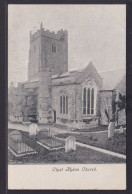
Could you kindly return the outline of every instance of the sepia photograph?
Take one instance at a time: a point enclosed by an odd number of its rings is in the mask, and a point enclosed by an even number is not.
[[[52,165],[50,173],[59,173],[77,171],[90,171],[96,174],[97,169],[109,166],[123,166],[123,171],[116,174],[116,178],[119,180],[120,184],[112,184],[115,189],[125,188],[126,142],[126,38],[126,6],[118,4],[86,5],[61,5],[31,4],[33,5],[10,4],[8,7],[8,167],[9,185],[14,185],[13,172],[18,174],[18,167],[25,169],[22,173],[31,167],[34,169],[41,166],[48,169]],[[94,187],[85,185],[84,189]],[[74,189],[78,189],[78,186],[73,185]],[[41,189],[47,189],[42,185]],[[62,190],[67,186],[61,186]],[[71,188],[69,185],[67,189]]]

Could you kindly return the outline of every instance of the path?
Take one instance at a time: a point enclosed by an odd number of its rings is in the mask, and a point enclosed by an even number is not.
[[[86,144],[78,142],[76,142],[76,145],[80,145],[79,146],[94,150],[99,152],[107,154],[113,156],[121,158],[126,159],[126,155],[121,154],[114,152],[104,149],[93,146]],[[57,137],[57,139],[59,139],[65,141],[65,140],[66,139],[62,138]]]
[[[54,130],[55,133],[65,133],[70,132],[71,134],[71,131],[66,128],[65,129],[63,128],[58,128],[52,125],[38,125],[38,130],[41,131],[39,130],[49,129],[49,128]],[[10,129],[14,129],[23,131],[28,132],[29,126],[21,124],[12,123],[8,123],[8,128]]]
[[[76,144],[82,147],[83,147],[94,150],[100,152],[110,155],[121,158],[126,159],[126,155],[121,154],[117,153],[107,150],[93,146],[85,144],[78,142],[76,142]],[[39,125],[38,127],[40,132],[40,130],[48,129],[51,128],[49,129],[54,129],[52,130],[56,133],[54,134],[61,133],[69,133],[67,132],[71,133],[76,134],[74,133],[79,134],[81,133],[79,132],[75,132],[67,129],[68,128],[63,129],[65,128],[57,128],[56,126],[52,125]],[[27,126],[21,125],[23,124],[18,124],[8,123],[8,128],[13,129],[25,131],[29,131],[28,130],[29,127]],[[82,133],[105,133],[108,131],[98,131],[96,132],[80,132]],[[65,140],[64,138],[60,138],[56,137],[59,139]]]
[[[91,132],[93,131],[83,132],[84,131],[80,132],[82,131],[76,132],[78,131],[73,131],[70,129],[64,126],[58,125],[53,125],[55,124],[51,125],[42,124],[38,125],[38,130],[41,131],[39,130],[50,129],[48,128],[52,129],[54,129],[52,130],[56,133],[54,134],[65,133],[80,134],[86,134],[101,133],[106,133],[109,131],[97,131]],[[23,125],[24,124],[12,123],[8,123],[8,128],[10,129],[14,129],[24,131],[26,131],[27,133],[29,126]]]
[[[103,153],[113,156],[121,158],[126,159],[126,155],[121,154],[107,150],[93,146],[84,144],[79,142],[76,142],[77,145],[88,148],[89,149],[90,149]]]

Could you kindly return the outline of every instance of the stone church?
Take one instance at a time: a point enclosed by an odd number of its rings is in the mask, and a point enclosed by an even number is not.
[[[109,72],[98,73],[91,60],[84,69],[79,69],[72,71],[68,71],[68,31],[59,30],[57,33],[44,30],[41,22],[40,29],[32,34],[30,31],[30,46],[28,64],[28,81],[21,83],[17,83],[17,87],[11,82],[8,92],[8,117],[10,121],[19,122],[24,122],[29,121],[32,119],[36,119],[40,123],[50,124],[54,123],[76,128],[91,128],[100,125],[108,125],[108,117],[111,118],[114,110],[113,106],[119,94],[118,87],[124,95],[125,93],[125,70]]]

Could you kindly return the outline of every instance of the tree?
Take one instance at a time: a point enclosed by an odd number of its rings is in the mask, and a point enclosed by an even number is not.
[[[126,96],[119,93],[119,101],[118,99],[117,103],[119,110],[121,110],[126,108]]]

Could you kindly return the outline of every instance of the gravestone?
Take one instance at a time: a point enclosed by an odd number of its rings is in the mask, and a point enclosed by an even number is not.
[[[52,137],[52,131],[49,127],[48,133],[48,137]]]
[[[67,138],[65,142],[65,152],[69,152],[71,150],[76,150],[76,141],[75,137],[71,136]]]
[[[48,137],[54,137],[55,133],[56,132],[52,131],[54,130],[49,128],[48,133]]]
[[[31,123],[29,127],[29,135],[32,136],[36,136],[36,135],[38,131],[38,125],[35,123]]]
[[[125,133],[124,132],[124,128],[121,126],[119,129],[119,134]]]
[[[10,138],[15,142],[20,143],[18,142],[22,142],[22,134],[18,131],[14,131],[9,134],[9,138]]]
[[[110,122],[108,128],[108,138],[115,136],[114,135],[115,126],[115,122]]]

